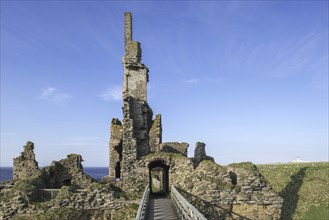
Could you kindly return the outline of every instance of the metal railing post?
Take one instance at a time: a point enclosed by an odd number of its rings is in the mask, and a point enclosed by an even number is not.
[[[144,220],[145,218],[146,213],[147,211],[149,199],[150,193],[150,188],[148,185],[145,189],[143,196],[141,200],[135,220]]]

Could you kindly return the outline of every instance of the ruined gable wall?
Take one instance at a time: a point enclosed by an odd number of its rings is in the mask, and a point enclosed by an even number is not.
[[[22,180],[30,178],[32,176],[41,174],[40,173],[40,171],[38,167],[38,163],[35,159],[34,148],[34,143],[28,141],[24,147],[23,151],[19,157],[13,159],[13,179],[16,180]]]

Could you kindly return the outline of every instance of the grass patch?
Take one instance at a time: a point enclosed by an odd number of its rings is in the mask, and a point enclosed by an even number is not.
[[[323,206],[315,207],[317,206],[312,206],[305,215],[303,219],[307,220],[322,219],[328,219],[329,214],[329,210],[328,207],[324,206]]]
[[[255,165],[251,162],[243,162],[239,163],[236,163],[228,164],[228,167],[240,168],[244,169],[251,170],[255,168]]]
[[[280,164],[256,165],[261,173],[272,186],[275,191],[279,193],[282,198],[284,198],[284,202],[282,210],[282,219],[329,219],[329,213],[325,211],[329,209],[329,193],[328,189],[329,185],[329,163],[323,162],[319,163],[292,163]]]

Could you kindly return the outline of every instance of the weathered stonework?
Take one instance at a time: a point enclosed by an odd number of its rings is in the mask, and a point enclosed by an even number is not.
[[[164,152],[173,153],[178,153],[183,155],[187,157],[188,150],[189,144],[184,142],[183,143],[175,142],[166,142],[161,144],[160,145],[160,151]]]
[[[14,163],[13,170],[13,179],[16,180],[21,180],[29,178],[32,176],[41,174],[40,173],[40,171],[38,167],[38,163],[35,159],[34,149],[34,145],[32,142],[28,141],[24,147],[24,150],[19,157],[13,159],[13,165]]]
[[[58,189],[56,197],[46,202],[47,208],[43,207],[40,203],[30,203],[27,195],[19,191],[0,191],[0,219],[6,220],[13,219],[17,219],[13,216],[24,214],[20,219],[100,219],[123,219],[127,216],[130,220],[135,216],[135,212],[125,213],[120,214],[120,210],[125,211],[125,209],[135,201],[130,201],[121,195],[121,192],[116,190],[111,184],[102,185],[95,183],[82,190],[76,190],[69,186],[65,186],[60,189]],[[75,215],[66,216],[63,212],[68,209],[75,212]],[[39,216],[36,218],[35,215],[41,215],[44,217]]]
[[[28,142],[25,146],[23,151],[20,156],[14,159],[13,176],[15,181],[33,181],[37,182],[38,187],[55,189],[59,189],[63,186],[70,186],[78,188],[85,188],[95,181],[93,178],[83,172],[82,160],[82,156],[78,154],[70,154],[66,158],[59,161],[53,161],[50,166],[46,166],[40,170],[38,167],[38,163],[35,159],[34,149],[34,145],[32,142]]]
[[[195,146],[194,157],[195,160],[198,165],[202,160],[206,159],[206,155],[205,146],[206,144],[201,142],[197,142]]]
[[[112,119],[110,131],[111,135],[110,142],[110,152],[109,156],[110,160],[109,163],[109,167],[114,169],[109,169],[109,176],[111,179],[120,178],[121,176],[122,153],[122,148],[123,130],[121,121],[115,118],[113,119]]]
[[[78,154],[69,154],[71,155],[67,155],[67,158],[60,160],[59,163],[63,165],[66,171],[67,171],[71,178],[67,180],[66,184],[63,185],[66,185],[75,186],[79,188],[85,188],[87,187],[92,183],[96,181],[91,177],[83,172],[82,160],[82,156]]]
[[[150,152],[157,152],[161,151],[161,149],[160,145],[162,142],[162,126],[161,115],[159,114],[157,114],[155,118],[152,122],[152,126],[149,133],[149,140]]]
[[[125,53],[122,60],[124,69],[124,75],[122,88],[123,100],[122,136],[118,130],[122,130],[112,121],[111,127],[110,150],[110,165],[109,170],[110,178],[121,178],[123,182],[123,186],[127,188],[131,182],[130,178],[137,176],[137,168],[136,164],[139,159],[153,150],[158,149],[161,142],[161,131],[161,117],[157,116],[154,121],[152,121],[153,113],[147,102],[147,84],[149,76],[147,67],[141,62],[141,52],[140,43],[132,40],[132,20],[131,13],[125,13],[124,35],[125,43]],[[122,153],[118,152],[115,148],[119,149],[122,144]],[[118,169],[118,163],[120,163],[120,167]]]

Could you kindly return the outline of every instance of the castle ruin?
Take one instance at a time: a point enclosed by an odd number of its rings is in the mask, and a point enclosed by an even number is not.
[[[209,219],[222,219],[229,215],[234,219],[244,216],[254,219],[278,219],[280,215],[280,208],[282,204],[282,199],[272,192],[270,187],[254,165],[250,163],[229,166],[227,170],[214,162],[213,158],[206,155],[205,144],[197,141],[193,158],[187,158],[188,143],[169,142],[162,143],[162,126],[161,115],[157,114],[153,119],[153,112],[147,102],[147,85],[149,78],[149,70],[141,61],[142,53],[140,43],[132,40],[132,14],[127,11],[124,15],[124,56],[122,60],[124,71],[122,90],[123,104],[123,117],[122,121],[116,118],[112,119],[110,128],[109,161],[109,175],[110,179],[119,181],[124,190],[132,194],[141,194],[147,184],[151,187],[151,193],[168,193],[174,184],[187,193],[186,196],[192,195],[212,202],[215,206],[208,204],[212,211],[208,210],[202,204],[200,207]]]
[[[121,178],[124,182],[127,177],[137,174],[137,161],[150,153],[154,153],[162,151],[177,152],[181,152],[187,157],[187,152],[188,144],[184,143],[170,142],[162,144],[162,128],[161,115],[157,114],[153,120],[153,112],[147,102],[147,84],[149,80],[149,70],[141,61],[142,53],[140,43],[132,39],[132,14],[127,11],[124,15],[124,56],[122,60],[124,71],[122,90],[123,104],[123,118],[122,122],[116,118],[112,119],[110,131],[111,135],[110,140],[110,150],[109,177],[113,179]]]
[[[59,161],[53,161],[50,166],[40,169],[35,158],[33,142],[29,142],[24,146],[24,150],[20,156],[14,159],[14,178],[12,182],[19,187],[22,183],[31,187],[24,187],[28,189],[57,189],[66,199],[64,203],[61,198],[51,200],[51,207],[57,209],[70,207],[77,210],[98,210],[111,211],[105,219],[112,219],[113,213],[121,209],[125,213],[126,200],[132,200],[142,197],[145,188],[150,187],[151,194],[168,194],[172,186],[188,200],[209,220],[216,219],[280,219],[283,200],[272,189],[270,185],[260,173],[255,165],[249,162],[229,165],[225,167],[215,163],[213,158],[206,155],[205,142],[196,142],[193,158],[187,158],[188,143],[169,142],[162,143],[162,122],[160,113],[153,117],[153,112],[147,102],[147,85],[149,78],[149,70],[141,61],[142,52],[139,42],[133,41],[132,36],[132,14],[127,12],[124,15],[124,56],[122,60],[124,71],[122,90],[123,106],[123,119],[112,118],[110,129],[109,158],[109,179],[104,179],[101,184],[83,172],[81,154],[71,154]],[[0,196],[0,206],[7,207],[4,211],[0,210],[0,217],[7,219],[17,213],[29,213],[45,212],[34,207],[30,209],[33,205],[26,203],[18,203],[20,206],[13,206],[10,192],[0,191],[0,195],[8,194],[7,199],[2,201]],[[22,195],[22,198],[27,198],[31,195],[30,191],[27,195]]]

